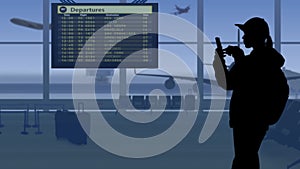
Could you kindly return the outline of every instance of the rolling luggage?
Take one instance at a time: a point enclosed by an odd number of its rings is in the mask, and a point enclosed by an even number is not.
[[[75,112],[71,112],[66,110],[60,110],[56,112],[55,117],[55,134],[57,139],[65,139],[69,141],[74,144],[80,145],[84,144],[87,144],[87,134],[82,127],[79,121]],[[89,113],[81,112],[77,115],[84,121],[82,122],[86,123],[88,127],[90,124],[90,117]],[[86,131],[89,132],[89,126]]]

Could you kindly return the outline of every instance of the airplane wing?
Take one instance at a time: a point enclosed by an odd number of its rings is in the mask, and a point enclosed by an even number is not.
[[[173,76],[169,75],[157,74],[148,74],[138,73],[135,75],[145,76],[160,77],[169,78],[186,80],[196,80],[196,77],[192,77],[180,76]]]
[[[15,24],[21,26],[23,26],[29,28],[38,30],[42,30],[43,28],[43,24],[38,23],[22,19],[18,18],[12,18],[10,21]],[[51,29],[51,25],[49,25],[50,30]]]
[[[10,21],[15,24],[17,25],[26,27],[34,29],[41,30],[43,29],[43,25],[38,23],[29,21],[22,19],[16,18],[12,18]]]
[[[288,81],[289,80],[295,80],[300,79],[300,76],[289,76],[291,77],[286,77]]]
[[[191,81],[195,80],[196,82],[197,78],[195,77],[179,76],[164,75],[162,74],[148,74],[140,73],[136,73],[136,70],[134,71],[135,75],[145,76],[158,77],[168,78],[177,79],[187,80]],[[210,84],[218,86],[218,84],[216,80],[207,79],[203,79],[203,82],[207,84]]]

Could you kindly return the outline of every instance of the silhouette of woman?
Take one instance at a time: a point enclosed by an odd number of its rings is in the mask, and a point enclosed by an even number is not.
[[[234,24],[244,32],[243,41],[246,48],[253,48],[250,54],[245,56],[243,50],[236,46],[228,46],[225,50],[216,49],[215,59],[213,64],[215,71],[215,75],[219,85],[224,89],[233,91],[230,102],[229,120],[229,124],[233,131],[234,148],[235,156],[232,163],[232,169],[259,169],[260,167],[258,151],[270,125],[275,123],[277,119],[270,119],[270,114],[283,111],[282,109],[285,105],[288,95],[288,87],[286,79],[281,69],[284,64],[285,60],[282,55],[275,50],[272,46],[272,40],[267,22],[263,19],[258,17],[254,17],[242,24]],[[230,55],[234,58],[235,65],[228,71],[226,67],[224,58],[225,54]],[[272,98],[278,97],[278,93],[286,93],[287,97],[282,98],[283,101],[277,104],[278,100]],[[284,105],[279,108],[273,105]]]

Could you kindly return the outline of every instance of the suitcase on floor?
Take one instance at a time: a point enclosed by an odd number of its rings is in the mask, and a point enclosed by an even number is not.
[[[66,123],[65,119],[67,118],[67,114],[68,112],[64,110],[58,110],[55,114],[55,132],[56,138],[59,139],[57,140],[66,139]]]
[[[87,144],[87,134],[83,128],[82,127],[79,121],[75,112],[71,112],[66,110],[60,110],[56,112],[55,117],[55,134],[57,139],[66,139],[72,143],[78,145]],[[87,127],[88,125],[87,132],[89,132],[90,119],[90,115],[89,114],[84,112],[81,112],[77,115],[85,122]]]
[[[197,109],[196,104],[196,96],[194,95],[187,95],[185,96],[184,105],[184,109],[190,111],[196,110]]]
[[[88,124],[89,127],[90,121],[90,116],[89,114],[84,112],[78,113],[78,115],[75,114],[75,112],[71,112],[70,116],[68,119],[69,123],[68,121],[69,128],[68,126],[67,138],[71,143],[79,145],[86,144],[87,144],[87,139],[88,135],[87,134],[81,125],[77,116],[79,116],[81,120]],[[88,130],[87,132],[89,132]]]

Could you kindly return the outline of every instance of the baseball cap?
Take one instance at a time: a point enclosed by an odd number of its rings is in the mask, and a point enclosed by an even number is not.
[[[248,20],[243,24],[236,24],[234,25],[238,27],[245,33],[255,35],[263,36],[265,37],[269,36],[269,27],[267,23],[263,18],[258,17],[254,17]]]

